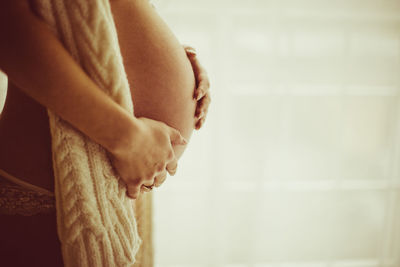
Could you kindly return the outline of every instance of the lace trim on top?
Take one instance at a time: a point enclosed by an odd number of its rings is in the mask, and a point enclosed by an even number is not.
[[[0,169],[0,214],[29,216],[48,213],[55,211],[55,198],[53,193],[47,190],[25,182],[11,175]]]

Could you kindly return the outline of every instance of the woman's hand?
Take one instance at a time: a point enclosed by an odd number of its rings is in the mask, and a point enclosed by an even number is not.
[[[195,129],[198,130],[201,128],[205,121],[208,112],[208,108],[211,100],[209,89],[210,85],[209,79],[206,70],[202,66],[197,58],[195,49],[189,46],[183,45],[183,46],[190,61],[195,75],[196,81],[196,88],[193,97],[197,100],[197,104],[195,114],[194,114],[196,119],[195,124]]]
[[[127,184],[127,196],[136,200],[140,192],[147,191],[144,186],[141,191],[142,185],[150,186],[154,184],[155,186],[159,185],[161,179],[155,180],[155,176],[162,177],[167,170],[171,176],[175,174],[177,167],[177,160],[174,154],[173,145],[183,145],[187,143],[183,136],[175,129],[165,124],[165,123],[142,117],[137,119],[138,126],[128,145],[124,144],[117,152],[111,152],[111,157],[113,165],[122,179]]]

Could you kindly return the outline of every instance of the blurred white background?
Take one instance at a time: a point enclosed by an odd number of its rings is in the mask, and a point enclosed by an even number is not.
[[[159,12],[182,42],[195,47],[211,78],[212,102],[204,129],[194,133],[191,143],[180,162],[177,175],[170,178],[153,193],[155,201],[154,234],[156,267],[400,267],[400,176],[400,0],[202,0],[159,0],[154,2]]]

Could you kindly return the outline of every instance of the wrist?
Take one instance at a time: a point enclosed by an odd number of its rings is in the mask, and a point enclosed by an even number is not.
[[[121,155],[131,147],[134,141],[135,137],[140,129],[139,120],[135,116],[131,116],[127,114],[120,122],[123,127],[118,127],[114,128],[114,133],[113,137],[109,139],[104,146],[109,152],[115,156]]]

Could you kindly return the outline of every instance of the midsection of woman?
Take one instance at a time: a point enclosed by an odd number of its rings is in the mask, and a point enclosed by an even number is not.
[[[194,115],[196,103],[192,96],[195,86],[195,80],[191,65],[183,49],[169,29],[158,16],[146,0],[119,0],[111,2],[112,9],[118,32],[121,49],[131,90],[136,117],[142,116],[162,121],[180,131],[188,141],[194,128],[195,119]],[[25,94],[13,82],[9,80],[6,104],[0,118],[0,168],[21,180],[54,192],[54,181],[51,154],[51,139],[46,108],[42,106]],[[24,260],[29,259],[32,266],[61,266],[61,252],[56,230],[56,215],[54,213],[36,215],[27,217],[0,215],[0,235],[2,239],[0,246],[2,263],[12,262],[14,266],[26,266],[23,262],[17,263],[16,259]],[[185,146],[177,146],[174,148],[177,158],[183,153]],[[19,252],[25,256],[21,259]]]
[[[195,80],[192,68],[183,48],[169,29],[146,0],[134,0],[130,1],[119,0],[111,2],[112,10],[117,28],[122,53],[131,90],[136,117],[144,116],[164,122],[180,131],[188,141],[194,128],[196,102],[192,97],[195,86]],[[51,139],[46,108],[42,106],[25,94],[13,82],[9,80],[6,104],[0,118],[0,168],[21,180],[54,192],[54,181],[51,154]],[[27,255],[24,251],[30,251],[32,255],[27,256],[33,263],[36,256],[39,266],[61,266],[61,257],[55,224],[56,220],[55,213],[35,215],[27,217],[0,215],[0,235],[5,242],[0,242],[0,248],[10,260],[16,263],[15,258],[20,256],[14,254],[18,251]],[[173,147],[178,159],[183,152],[184,146]],[[8,259],[2,259],[4,264]]]
[[[194,116],[197,101],[192,98],[195,87],[195,79],[191,64],[183,48],[169,28],[154,10],[147,0],[115,0],[110,2],[116,26],[122,55],[132,94],[135,115],[138,117],[142,116],[165,122],[170,126],[179,130],[188,141],[194,128],[195,121]],[[175,150],[177,158],[183,153],[184,147],[179,145]]]
[[[195,86],[195,80],[191,65],[187,58],[184,50],[168,27],[156,13],[147,0],[116,0],[111,2],[112,10],[118,33],[119,41],[126,71],[131,88],[135,116],[140,117],[142,116],[161,121],[181,131],[182,135],[188,140],[194,128],[195,121],[194,116],[196,102],[192,97]],[[51,142],[47,114],[45,108],[23,93],[19,88],[9,81],[6,104],[0,120],[0,168],[25,181],[52,191],[54,190],[54,182],[51,158]],[[181,156],[186,147],[177,145],[174,149],[177,157]]]

